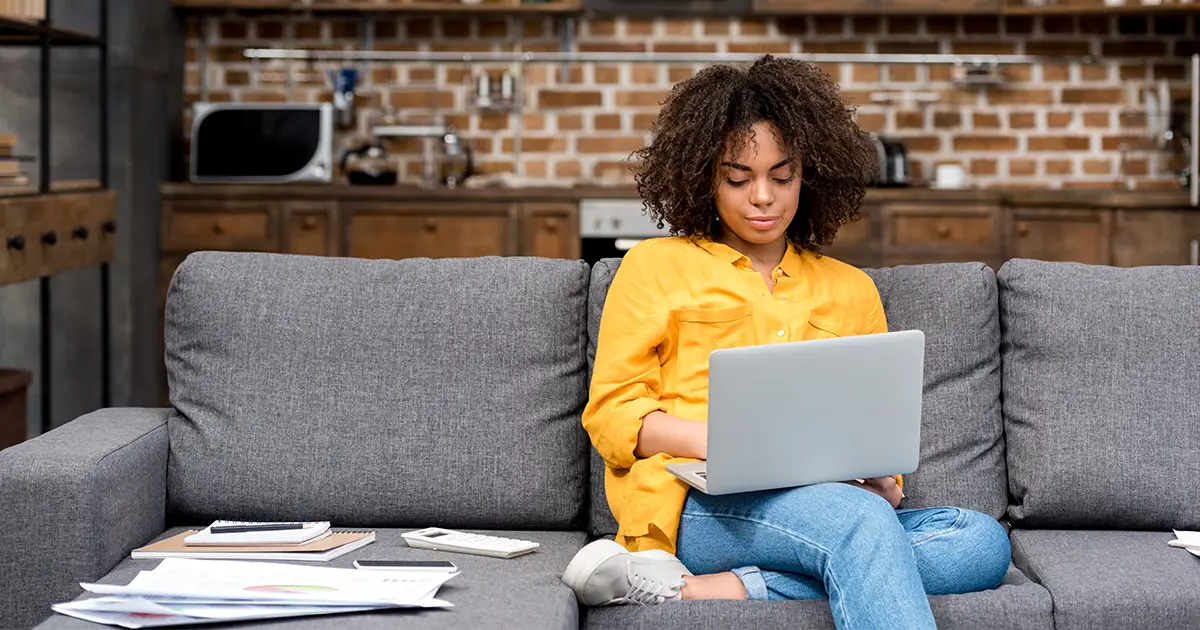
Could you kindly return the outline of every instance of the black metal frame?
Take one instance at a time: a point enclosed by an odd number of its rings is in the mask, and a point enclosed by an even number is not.
[[[109,188],[108,69],[108,0],[99,0],[99,35],[94,35],[53,27],[51,1],[47,1],[45,20],[35,23],[0,17],[0,46],[36,47],[40,50],[39,103],[39,194],[51,194],[51,64],[51,50],[61,47],[95,47],[99,54],[99,95],[98,114],[100,118],[99,159],[101,190]],[[52,383],[51,277],[41,277],[39,283],[41,429],[43,433],[52,429],[51,403]],[[111,405],[111,373],[110,264],[104,263],[100,267],[101,301],[102,407]]]

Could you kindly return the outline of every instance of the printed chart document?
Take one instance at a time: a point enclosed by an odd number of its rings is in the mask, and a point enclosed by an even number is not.
[[[425,608],[448,607],[452,604],[435,598],[441,586],[458,574],[414,571],[365,571],[274,563],[169,558],[152,571],[142,571],[126,586],[81,583],[82,588],[103,597],[54,605],[51,609],[62,614],[94,622],[134,629],[178,625],[330,614],[401,608]]]

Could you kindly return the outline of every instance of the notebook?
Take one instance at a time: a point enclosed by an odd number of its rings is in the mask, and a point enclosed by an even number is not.
[[[167,539],[135,549],[131,553],[132,559],[152,559],[175,558],[253,560],[296,561],[326,562],[372,543],[375,539],[375,531],[355,531],[333,532],[318,540],[296,545],[234,546],[189,546],[184,542],[187,537],[195,534],[198,530],[189,530]]]
[[[231,533],[212,533],[211,529],[215,526],[242,525],[260,525],[265,524],[240,521],[229,521],[219,520],[203,530],[188,537],[184,542],[190,546],[218,546],[251,545],[261,546],[270,545],[288,545],[305,543],[316,539],[327,533],[330,528],[330,522],[305,522],[302,529],[277,530]]]

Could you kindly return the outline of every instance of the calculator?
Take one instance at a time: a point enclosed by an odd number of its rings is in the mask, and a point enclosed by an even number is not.
[[[401,534],[410,547],[503,558],[511,558],[531,552],[540,547],[539,543],[530,541],[463,532],[434,527]]]

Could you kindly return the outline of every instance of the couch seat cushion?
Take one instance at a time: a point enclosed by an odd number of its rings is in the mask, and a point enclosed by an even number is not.
[[[1181,549],[1169,547],[1166,543],[1175,537],[1169,532],[1043,530],[1014,530],[1011,536],[1015,563],[1033,579],[1048,588],[1053,600],[1055,625],[1058,630],[1074,630],[1100,628],[1143,629],[1200,628],[1200,559]]]
[[[175,414],[169,419],[168,505],[178,522],[204,522],[219,518],[271,520],[318,519],[380,527],[411,527],[430,522],[449,527],[570,530],[581,526],[587,489],[587,437],[579,420],[586,400],[586,301],[589,270],[585,262],[524,257],[499,258],[371,260],[250,253],[204,252],[190,255],[173,277],[166,305],[166,362]]]
[[[644,628],[648,630],[683,629],[774,628],[835,629],[827,600],[802,600],[798,601],[718,601],[673,603],[643,607],[624,606],[587,609],[585,619],[588,630],[607,628],[618,630]],[[1045,589],[1033,583],[1015,567],[1011,567],[1000,587],[990,591],[960,595],[934,596],[930,600],[938,627],[943,630],[988,628],[992,630],[1011,629],[1052,629],[1050,596]]]
[[[546,532],[480,531],[487,533],[539,542],[542,546],[533,553],[510,560],[409,548],[399,534],[407,530],[379,529],[374,543],[327,563],[297,563],[306,566],[351,568],[355,559],[452,560],[462,573],[440,589],[438,597],[453,604],[452,608],[417,611],[400,610],[224,624],[220,627],[251,627],[264,629],[311,630],[346,630],[396,628],[432,629],[509,628],[524,630],[530,628],[576,630],[579,626],[578,608],[574,595],[561,580],[561,574],[572,557],[587,541],[583,532]],[[109,584],[128,584],[139,571],[152,570],[160,560],[132,560],[128,558],[98,582]],[[55,613],[39,626],[38,630],[95,630],[101,626]],[[163,534],[161,540],[184,530],[180,527]]]

